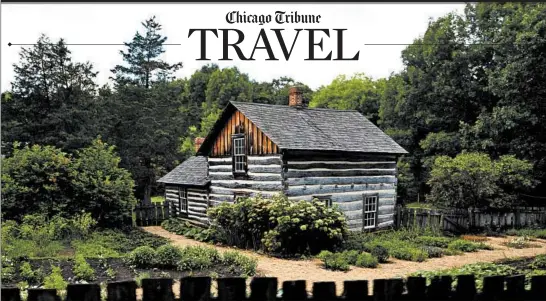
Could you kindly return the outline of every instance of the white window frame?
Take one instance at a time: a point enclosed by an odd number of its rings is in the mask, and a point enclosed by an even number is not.
[[[372,195],[364,195],[363,198],[363,221],[362,219],[363,225],[363,229],[372,229],[376,227],[377,220],[378,202],[378,197],[377,193]]]
[[[187,189],[185,188],[180,188],[179,186],[179,213],[188,213],[188,208]]]
[[[237,136],[233,137],[233,173],[239,173],[237,174],[246,173],[246,156],[247,158],[246,149],[246,143],[245,136]]]

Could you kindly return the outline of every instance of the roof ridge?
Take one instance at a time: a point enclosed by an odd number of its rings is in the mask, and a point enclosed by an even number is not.
[[[250,102],[236,101],[229,101],[234,105],[240,104],[247,105],[251,105],[264,106],[273,107],[290,108],[294,108],[288,105],[271,104],[261,103]],[[319,111],[319,110],[323,111],[344,112],[354,112],[361,113],[357,110],[344,110],[328,108],[312,108],[306,107],[304,108],[295,108],[293,109],[302,110],[315,110]]]

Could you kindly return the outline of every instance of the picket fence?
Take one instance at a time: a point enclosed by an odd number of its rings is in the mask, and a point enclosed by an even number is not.
[[[277,296],[278,279],[255,277],[250,283],[250,294],[247,295],[246,278],[217,278],[218,296],[211,296],[212,279],[208,277],[188,277],[181,279],[180,298],[176,300],[172,288],[174,280],[168,278],[142,279],[142,301],[195,301],[202,300],[241,301],[245,300],[260,301],[299,301],[306,300],[335,301],[339,300],[356,301],[396,301],[439,300],[508,301],[546,300],[546,276],[535,276],[531,278],[531,290],[525,290],[525,279],[524,275],[507,277],[501,276],[484,277],[482,292],[477,292],[474,275],[457,276],[457,284],[453,290],[452,284],[454,279],[450,276],[433,277],[428,285],[426,279],[421,277],[408,277],[405,281],[401,279],[373,279],[373,294],[368,294],[368,280],[353,280],[344,282],[344,293],[340,296],[336,295],[335,282],[314,282],[311,296],[307,293],[305,280],[283,282],[281,297]],[[101,301],[101,293],[99,284],[70,284],[66,291],[66,301]],[[137,301],[137,284],[133,281],[108,283],[106,301]],[[61,301],[55,289],[29,289],[27,301]],[[22,301],[19,288],[1,288],[1,301]]]
[[[140,201],[133,209],[133,226],[149,226],[160,225],[162,221],[169,219],[170,216],[172,216],[170,209],[170,205],[168,201],[165,201],[161,203]]]
[[[402,227],[437,228],[445,231],[460,232],[464,232],[475,229],[482,229],[486,228],[493,229],[498,229],[515,228],[546,225],[546,207],[517,207],[509,211],[503,212],[498,212],[489,210],[471,209],[434,209],[406,208],[402,206],[397,206],[395,212],[395,224],[398,228]]]

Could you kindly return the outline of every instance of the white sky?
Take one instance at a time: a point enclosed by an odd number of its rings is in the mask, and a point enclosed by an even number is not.
[[[139,23],[154,14],[163,27],[163,32],[168,38],[167,43],[181,43],[183,46],[167,46],[163,59],[171,63],[183,61],[184,67],[177,73],[177,77],[188,77],[205,63],[218,63],[221,67],[236,66],[252,78],[261,81],[267,81],[282,76],[289,76],[308,85],[314,89],[331,82],[334,77],[340,74],[351,75],[360,71],[374,78],[384,77],[403,68],[400,55],[405,46],[365,46],[366,43],[410,43],[425,32],[429,18],[437,18],[453,11],[462,11],[465,4],[251,4],[242,4],[1,4],[1,91],[8,90],[14,75],[12,65],[18,61],[20,46],[7,46],[8,42],[25,44],[35,43],[41,33],[45,33],[54,41],[64,37],[67,43],[122,43],[131,40],[136,31],[142,29]],[[251,53],[261,27],[266,29],[275,54],[280,61],[265,61],[267,54],[265,50],[256,50],[255,61],[240,61],[234,51],[230,50],[231,61],[217,61],[222,56],[222,38],[207,38],[209,62],[197,61],[200,55],[200,38],[197,32],[188,38],[190,28],[234,28],[242,30],[246,36],[241,46],[247,58]],[[356,61],[305,61],[308,55],[308,35],[304,30],[300,33],[290,60],[285,62],[281,49],[271,28],[285,28],[285,42],[290,46],[295,36],[294,28],[326,28],[331,30],[330,39],[323,35],[325,52],[320,52],[316,46],[317,56],[323,57],[331,50],[336,57],[336,37],[332,29],[347,29],[344,34],[344,51],[346,57],[351,57],[360,49],[360,59]],[[124,46],[69,46],[75,61],[90,61],[99,72],[97,80],[100,85],[107,83],[112,67],[122,62],[119,52]],[[288,24],[280,25],[274,22],[261,26],[257,24],[227,24],[225,15],[233,10],[253,14],[273,14],[278,10],[290,12],[296,11],[300,14],[318,14],[322,15],[320,24]],[[232,42],[236,36],[230,36]]]

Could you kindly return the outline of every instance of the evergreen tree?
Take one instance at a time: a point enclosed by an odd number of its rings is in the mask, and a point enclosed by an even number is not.
[[[63,39],[53,44],[47,36],[41,35],[36,44],[29,48],[22,48],[19,62],[14,65],[15,78],[10,91],[2,94],[2,139],[9,153],[10,146],[13,142],[18,141],[30,144],[51,145],[59,147],[65,151],[72,151],[89,143],[96,134],[93,114],[96,110],[94,100],[96,89],[95,79],[96,75],[90,63],[80,63],[72,61],[71,55]]]

